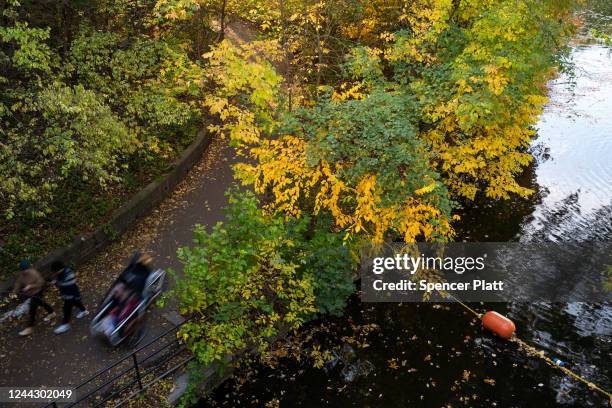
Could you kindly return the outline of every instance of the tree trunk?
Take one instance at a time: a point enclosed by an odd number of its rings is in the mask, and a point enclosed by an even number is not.
[[[222,0],[221,8],[220,13],[220,40],[223,41],[225,37],[225,24],[226,12],[227,0]]]

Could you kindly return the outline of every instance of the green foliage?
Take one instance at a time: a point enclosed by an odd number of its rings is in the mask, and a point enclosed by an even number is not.
[[[341,235],[330,231],[324,228],[318,228],[311,239],[304,243],[304,258],[301,273],[312,276],[314,281],[315,306],[321,314],[329,314],[339,316],[343,313],[347,299],[355,290],[353,278],[354,261]]]
[[[3,43],[11,43],[16,46],[12,54],[0,50],[0,57],[3,59],[9,59],[16,69],[20,70],[49,72],[50,68],[51,52],[50,48],[43,42],[49,38],[49,29],[30,28],[26,22],[16,22],[14,26],[10,27],[0,27],[0,38]]]
[[[36,9],[14,1],[3,12],[4,25],[0,29],[0,62],[3,67],[0,83],[0,112],[2,144],[0,150],[1,166],[7,177],[0,185],[1,211],[9,220],[18,212],[29,217],[49,216],[54,209],[50,206],[55,191],[74,177],[87,180],[92,188],[104,188],[111,182],[120,182],[130,164],[140,170],[144,159],[152,162],[172,159],[187,139],[184,134],[193,135],[200,113],[201,87],[194,81],[187,85],[184,80],[201,76],[198,64],[190,59],[187,53],[190,42],[169,37],[162,40],[134,30],[101,30],[97,20],[81,17],[78,26],[70,29],[57,25],[54,18],[70,20],[84,11],[82,4],[64,5],[60,15],[50,18],[50,26],[34,27],[29,23],[41,24],[45,21]],[[98,11],[106,15],[108,21],[115,19],[122,21],[133,9],[127,4],[110,7],[101,1]],[[145,27],[153,16],[141,8],[141,22],[131,28]]]
[[[314,312],[313,278],[310,274],[298,272],[299,260],[294,257],[297,249],[283,218],[265,215],[257,206],[257,200],[250,194],[240,198],[233,194],[226,215],[226,222],[217,224],[209,234],[202,225],[196,227],[194,248],[181,248],[178,255],[184,264],[183,275],[172,295],[178,297],[181,313],[196,314],[196,318],[182,328],[181,335],[201,363],[206,364],[221,360],[227,355],[252,346],[264,352],[268,340],[284,329],[297,328]]]
[[[2,209],[7,218],[11,218],[17,205],[24,203],[35,218],[51,212],[49,204],[53,195],[63,181],[72,176],[91,181],[95,185],[104,185],[115,180],[118,167],[118,159],[126,147],[130,146],[131,136],[128,130],[95,93],[80,86],[72,87],[56,82],[39,89],[36,95],[28,96],[20,107],[20,113],[30,116],[29,121],[16,128],[3,129],[3,142],[0,146],[0,167],[3,177],[0,181],[0,194],[3,198]]]
[[[435,181],[440,177],[430,167],[431,156],[426,147],[417,137],[416,118],[418,114],[416,102],[411,96],[396,92],[392,93],[376,88],[364,99],[338,102],[325,98],[314,108],[296,114],[310,147],[307,151],[310,165],[322,159],[339,167],[338,176],[354,185],[365,176],[376,173],[377,184],[382,187],[381,202],[384,206],[390,203],[399,202],[412,195],[423,186]],[[450,207],[445,187],[440,183],[428,196],[436,197],[435,206],[442,209],[449,217]],[[297,133],[297,129],[290,129],[289,132]]]
[[[316,168],[325,163],[337,170],[338,184],[345,184],[345,190],[357,192],[341,198],[339,206],[344,214],[353,214],[362,218],[356,222],[355,233],[362,229],[375,239],[381,239],[386,234],[404,237],[418,237],[430,240],[444,239],[449,229],[444,226],[451,217],[451,205],[448,192],[437,173],[431,168],[432,156],[427,147],[417,136],[417,104],[414,97],[398,92],[387,92],[383,87],[375,87],[366,98],[340,101],[324,98],[314,107],[296,112],[290,123],[299,125],[295,128],[283,129],[287,134],[302,134],[307,144],[306,154],[308,167]],[[419,199],[418,208],[432,208],[431,213],[423,220],[404,210],[415,197]],[[375,181],[374,192],[370,198],[369,180]],[[406,234],[407,230],[419,232]]]
[[[203,226],[196,226],[193,247],[179,249],[179,256],[184,265],[182,275],[170,296],[177,299],[181,313],[195,316],[182,329],[180,335],[203,365],[221,361],[228,355],[253,347],[264,354],[269,341],[284,331],[297,328],[318,312],[339,314],[352,290],[352,261],[341,239],[334,234],[319,228],[310,232],[308,219],[285,219],[278,215],[270,215],[258,208],[257,198],[251,193],[240,193],[235,191],[230,194],[230,205],[226,212],[226,221],[218,224],[208,233]],[[306,237],[312,232],[314,236],[309,241]]]
[[[184,87],[180,82],[181,76],[195,75],[199,70],[198,65],[190,61],[184,53],[177,51],[178,45],[141,36],[134,38],[126,45],[125,40],[115,33],[97,32],[84,25],[70,48],[63,74],[74,81],[85,83],[99,94],[103,95],[107,103],[116,111],[121,112],[123,121],[129,126],[136,135],[139,146],[146,146],[145,153],[170,157],[176,153],[171,142],[178,140],[200,113],[196,97],[200,97],[200,87]]]
[[[194,59],[193,46],[197,39],[190,37],[190,32],[155,26],[155,5],[150,2],[108,1],[93,2],[79,1],[58,3],[56,7],[40,7],[35,3],[13,0],[0,6],[0,167],[3,177],[0,182],[0,240],[0,267],[6,270],[25,254],[34,259],[59,245],[64,245],[78,234],[103,225],[111,212],[135,189],[159,175],[186,145],[192,141],[201,123],[202,73],[198,57]],[[51,225],[63,225],[63,232],[55,234],[46,233]],[[102,211],[91,207],[93,202],[113,203]],[[84,212],[95,217],[86,219],[78,216]],[[85,207],[75,208],[73,202]]]

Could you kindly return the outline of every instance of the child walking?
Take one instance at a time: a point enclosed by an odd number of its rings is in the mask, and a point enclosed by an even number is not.
[[[64,333],[70,329],[70,322],[72,310],[73,307],[77,307],[80,311],[76,316],[77,320],[90,314],[81,301],[80,291],[76,283],[76,277],[74,271],[68,267],[61,261],[54,261],[51,266],[52,273],[56,276],[55,284],[59,291],[64,301],[63,310],[64,314],[63,319],[60,325],[54,329],[54,334],[60,334]]]

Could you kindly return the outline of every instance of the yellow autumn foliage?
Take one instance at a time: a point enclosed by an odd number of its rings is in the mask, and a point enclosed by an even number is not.
[[[270,194],[268,210],[298,217],[306,211],[311,215],[330,214],[337,228],[350,237],[362,234],[375,241],[383,241],[389,233],[398,234],[406,241],[440,239],[453,236],[447,196],[471,201],[480,193],[494,199],[506,199],[512,195],[527,196],[532,192],[517,181],[517,177],[532,160],[527,148],[535,133],[532,127],[546,102],[545,81],[550,78],[555,42],[567,33],[568,4],[528,0],[512,3],[499,0],[418,0],[410,2],[365,2],[359,20],[348,24],[340,31],[348,38],[369,44],[354,48],[349,55],[350,78],[332,86],[319,84],[317,92],[324,95],[330,89],[327,107],[350,110],[360,101],[367,110],[369,99],[378,92],[378,100],[389,104],[389,115],[405,114],[405,138],[395,142],[423,144],[406,154],[415,161],[411,174],[400,170],[395,180],[375,164],[369,170],[357,169],[352,143],[370,145],[374,154],[385,155],[376,145],[375,138],[382,137],[381,144],[392,151],[396,146],[385,141],[385,110],[380,110],[382,127],[365,130],[356,128],[367,140],[333,130],[351,128],[351,118],[329,115],[329,123],[309,128],[309,123],[295,124],[305,118],[296,116],[288,122],[283,116],[288,110],[280,78],[269,61],[280,60],[282,51],[308,46],[295,40],[286,50],[279,50],[278,41],[261,42],[255,47],[235,47],[225,41],[208,55],[211,64],[209,78],[216,86],[205,102],[210,111],[221,118],[221,124],[213,129],[228,136],[247,159],[235,167],[237,177],[260,194]],[[331,1],[324,1],[288,15],[287,24],[298,23],[311,28],[317,36],[330,27]],[[321,42],[318,59],[297,61],[320,71],[321,56],[331,53],[326,42]],[[329,153],[340,147],[347,142],[348,156],[338,157]],[[321,100],[303,100],[305,109],[318,110]],[[419,169],[424,160],[437,177],[427,176]],[[440,45],[454,35],[454,45]],[[555,39],[544,30],[554,30]],[[409,178],[422,173],[422,179]],[[399,169],[412,168],[401,163]],[[261,48],[270,54],[262,57]]]

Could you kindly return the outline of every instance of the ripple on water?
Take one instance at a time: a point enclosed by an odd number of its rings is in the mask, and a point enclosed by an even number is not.
[[[567,74],[551,83],[551,101],[547,106],[538,125],[539,143],[547,147],[546,161],[537,156],[536,183],[547,192],[535,209],[532,220],[522,226],[523,240],[536,239],[565,240],[588,236],[603,239],[612,239],[610,210],[606,211],[612,203],[612,60],[609,48],[597,45],[575,48],[572,56],[576,66],[576,74],[573,82]]]
[[[575,48],[573,55],[576,66],[576,76],[573,85],[569,85],[570,80],[566,75],[551,83],[551,101],[545,109],[538,127],[538,144],[546,146],[546,156],[536,155],[536,184],[543,193],[541,201],[522,225],[521,241],[549,241],[561,242],[608,241],[612,239],[612,58],[610,50],[598,45]],[[577,303],[561,305],[539,304],[515,304],[510,307],[510,313],[524,328],[524,333],[549,354],[571,362],[573,370],[594,381],[610,386],[610,371],[608,367],[612,353],[612,305]],[[556,381],[557,403],[572,404],[579,393],[580,384],[561,378]]]

